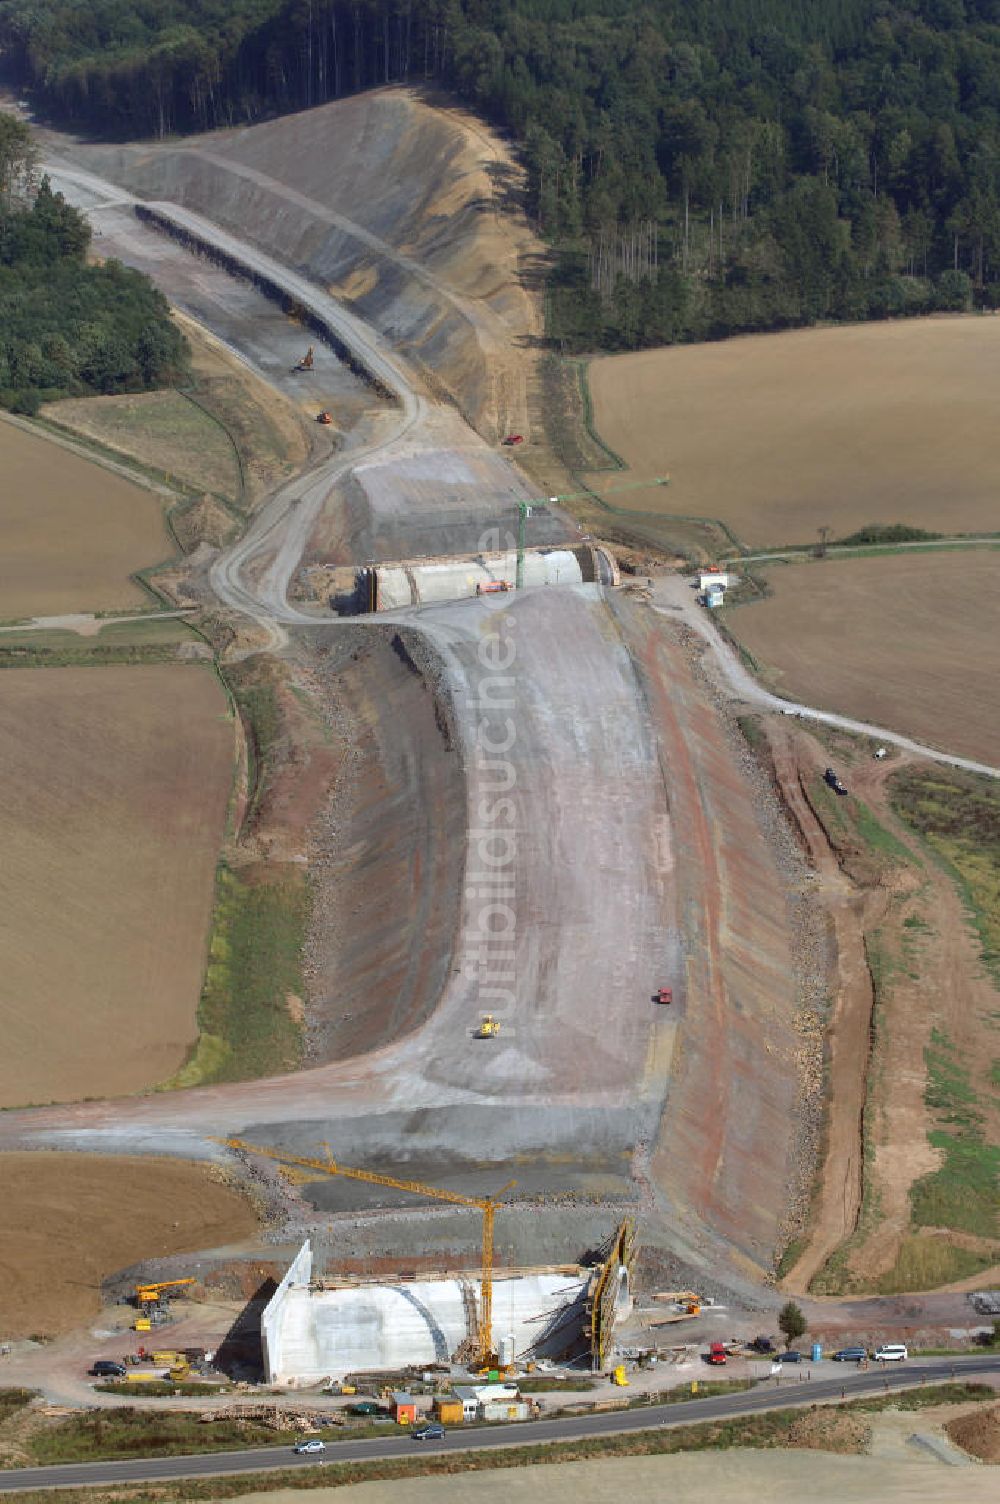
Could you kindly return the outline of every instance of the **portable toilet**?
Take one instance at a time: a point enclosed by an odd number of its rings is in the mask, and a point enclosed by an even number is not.
[[[412,1396],[405,1392],[393,1392],[392,1397],[393,1418],[398,1425],[411,1425],[415,1423],[417,1412],[416,1402]]]
[[[811,1358],[813,1362],[818,1362],[822,1360],[822,1347],[820,1343],[814,1342],[811,1348]]]

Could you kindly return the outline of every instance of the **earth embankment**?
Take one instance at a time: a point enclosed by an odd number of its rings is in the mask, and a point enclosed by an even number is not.
[[[539,306],[521,280],[541,248],[516,208],[518,173],[499,142],[460,111],[434,109],[409,89],[387,89],[357,96],[266,124],[191,139],[182,146],[78,149],[74,154],[85,166],[148,198],[168,199],[197,210],[322,284],[392,340],[423,372],[429,391],[449,396],[488,438],[526,425],[525,370],[517,344],[527,345],[540,328]]]
[[[311,1056],[317,1060],[365,1053],[403,1037],[428,1017],[442,992],[450,970],[464,862],[465,788],[460,758],[450,726],[452,707],[434,676],[441,669],[423,641],[407,629],[368,629],[309,633],[312,682],[328,706],[344,748],[332,794],[316,836],[318,852],[312,862],[313,918],[308,944]]]
[[[793,1191],[802,1180],[801,1057],[797,1027],[802,1013],[789,904],[789,872],[780,870],[763,823],[765,805],[708,693],[683,632],[655,622],[622,597],[616,609],[628,622],[633,651],[657,723],[664,786],[677,857],[673,872],[683,937],[681,976],[649,977],[648,989],[665,982],[681,985],[683,1005],[671,1083],[648,1173],[676,1215],[677,1229],[697,1246],[719,1239],[763,1270],[769,1268]]]

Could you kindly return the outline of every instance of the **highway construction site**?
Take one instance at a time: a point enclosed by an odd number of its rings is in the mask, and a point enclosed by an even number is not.
[[[469,1362],[555,1354],[534,1338],[576,1307],[575,1357],[606,1365],[633,1280],[770,1309],[776,1260],[802,1222],[822,1146],[824,1046],[834,948],[810,855],[735,716],[740,704],[705,643],[689,584],[621,575],[612,546],[585,535],[560,498],[566,480],[502,439],[539,436],[533,345],[542,323],[530,267],[541,251],[523,219],[493,198],[481,136],[404,90],[384,90],[297,117],[174,146],[94,147],[48,138],[45,170],[94,225],[96,250],[148,271],[171,301],[267,382],[309,432],[310,462],[263,503],[240,538],[221,549],[203,545],[170,572],[172,598],[228,623],[221,666],[261,662],[313,721],[313,742],[286,737],[284,763],[248,823],[257,860],[307,869],[313,909],[305,948],[304,1063],[298,1071],[126,1098],[6,1111],[0,1119],[0,1149],[177,1157],[214,1163],[257,1196],[264,1227],[237,1247],[201,1250],[199,1269],[263,1268],[286,1295],[271,1312],[269,1377],[335,1372],[317,1332],[337,1330],[346,1370],[466,1356]],[[337,1317],[310,1305],[314,1265],[330,1279],[431,1274],[446,1284],[409,1291],[419,1339],[393,1347],[388,1296],[340,1297]],[[179,1255],[133,1269],[136,1278],[185,1276],[192,1257]],[[407,186],[419,157],[442,164],[416,195]],[[370,178],[361,143],[378,138],[383,171]],[[494,1267],[508,1283],[491,1316]],[[337,150],[321,148],[336,122]]]

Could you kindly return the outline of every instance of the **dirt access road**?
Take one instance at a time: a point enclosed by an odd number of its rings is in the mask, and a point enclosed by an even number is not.
[[[712,662],[726,688],[740,701],[759,708],[824,724],[859,735],[872,737],[938,763],[995,778],[1000,778],[1000,767],[947,753],[884,727],[823,710],[807,704],[782,698],[764,689],[742,665],[735,653],[712,626],[709,613],[698,604],[692,582],[678,575],[656,579],[653,588],[653,600],[658,609],[682,621],[708,645]]]

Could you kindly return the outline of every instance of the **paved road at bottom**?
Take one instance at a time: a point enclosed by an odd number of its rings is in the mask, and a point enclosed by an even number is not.
[[[793,1406],[855,1397],[934,1382],[983,1378],[1000,1379],[1000,1356],[916,1361],[879,1370],[835,1372],[833,1363],[823,1363],[811,1381],[805,1377],[814,1365],[803,1365],[803,1372],[787,1373],[779,1383],[766,1381],[751,1391],[669,1404],[642,1406],[633,1409],[447,1433],[442,1441],[415,1443],[410,1436],[329,1442],[325,1454],[296,1456],[287,1445],[193,1455],[70,1464],[0,1471],[0,1491],[120,1484],[271,1470],[343,1461],[356,1462],[414,1455],[425,1450],[434,1453],[478,1450],[579,1440],[761,1412]]]

